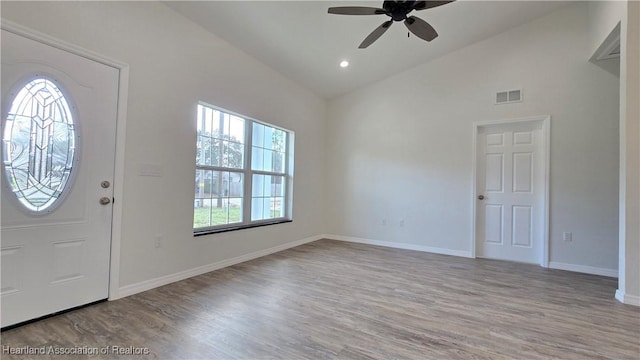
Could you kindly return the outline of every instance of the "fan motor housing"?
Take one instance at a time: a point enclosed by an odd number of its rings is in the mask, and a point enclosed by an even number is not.
[[[407,19],[407,15],[414,9],[407,3],[395,3],[387,9],[386,15],[390,16],[394,21],[403,21]]]

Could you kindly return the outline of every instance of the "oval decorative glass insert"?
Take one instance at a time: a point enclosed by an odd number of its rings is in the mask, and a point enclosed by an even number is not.
[[[32,212],[52,211],[52,206],[65,194],[75,160],[76,132],[69,104],[63,93],[51,80],[44,78],[36,78],[26,84],[16,95],[5,120],[3,138],[3,161],[8,183],[20,203]]]

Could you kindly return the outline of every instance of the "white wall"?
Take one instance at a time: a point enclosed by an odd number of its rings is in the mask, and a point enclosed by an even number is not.
[[[626,11],[626,1],[589,1],[587,4],[589,23],[589,35],[590,47],[592,51],[591,61],[606,70],[619,77],[620,71],[620,58],[604,59],[598,59],[605,52],[610,50],[609,47],[616,37],[620,40],[620,22]]]
[[[327,219],[329,233],[333,234],[457,251],[471,252],[472,203],[472,122],[477,121],[513,118],[551,114],[550,260],[554,263],[593,267],[611,273],[617,269],[618,235],[618,78],[587,61],[592,53],[586,4],[576,3],[544,17],[329,102],[328,119]],[[493,104],[495,91],[523,88],[524,103],[497,106]],[[573,242],[562,242],[563,231],[573,232]],[[404,228],[398,225],[401,219],[405,220]],[[380,223],[386,217],[387,225]]]
[[[588,32],[589,36],[589,49],[591,49],[591,54],[593,54],[611,32],[626,13],[626,1],[618,0],[611,0],[607,1],[588,1],[588,5],[589,28]]]
[[[629,194],[630,209],[627,213],[630,217],[629,224],[634,228],[627,241],[626,278],[628,282],[627,291],[628,295],[635,296],[635,305],[640,305],[640,100],[640,55],[640,2],[628,2],[628,21],[632,30],[629,32],[627,46],[629,50],[627,63],[634,72],[627,74],[627,82],[635,84],[627,87],[627,101],[630,105],[627,111],[627,116],[635,125],[635,132],[627,137],[627,141],[635,144],[634,155],[627,165],[628,169],[632,169],[634,176],[632,187],[634,191]]]
[[[2,1],[2,17],[9,20],[130,65],[130,80],[126,135],[124,199],[116,199],[123,207],[120,277],[120,286],[130,285],[313,236],[323,232],[323,195],[317,190],[323,186],[325,101],[321,99],[159,3],[143,2],[26,2],[14,3]],[[294,207],[294,222],[285,224],[199,237],[192,236],[192,215],[195,160],[195,106],[200,100],[292,130],[296,132]],[[163,178],[139,177],[136,172],[140,163],[160,164],[164,171]],[[162,233],[165,242],[159,250],[154,248],[154,236]]]
[[[631,304],[640,305],[640,100],[640,4],[636,1],[629,1],[627,9],[622,18],[621,35],[621,96],[620,109],[621,137],[620,190],[620,245],[619,260],[620,264],[619,281],[619,287],[616,296],[620,301]]]
[[[619,286],[616,296],[620,301],[640,305],[640,149],[639,145],[640,141],[640,112],[639,107],[640,89],[640,28],[639,3],[635,1],[597,1],[588,3],[591,50],[596,51],[618,23],[621,23],[621,56],[618,68],[620,80],[620,145],[619,242]]]

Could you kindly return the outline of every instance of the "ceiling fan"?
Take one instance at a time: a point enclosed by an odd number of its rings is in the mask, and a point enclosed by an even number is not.
[[[395,1],[384,1],[382,8],[378,8],[358,6],[332,7],[328,8],[328,13],[332,14],[347,15],[385,15],[390,16],[391,20],[386,21],[367,36],[359,46],[361,49],[366,48],[374,42],[387,31],[394,21],[404,21],[404,23],[411,33],[424,40],[431,41],[439,35],[434,28],[425,21],[415,16],[407,16],[414,10],[418,11],[436,7],[447,4],[454,1],[425,1],[397,0]]]

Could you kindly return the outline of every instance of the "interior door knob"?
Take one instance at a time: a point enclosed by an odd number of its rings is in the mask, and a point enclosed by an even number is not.
[[[111,199],[108,197],[101,197],[99,201],[101,205],[109,205],[107,204],[111,203]]]
[[[484,195],[479,195],[478,198],[479,200],[483,200],[485,198]]]

